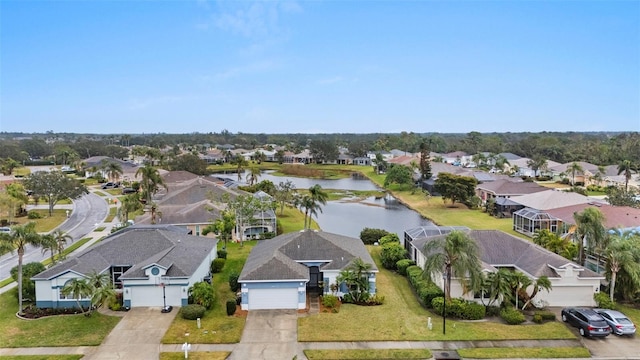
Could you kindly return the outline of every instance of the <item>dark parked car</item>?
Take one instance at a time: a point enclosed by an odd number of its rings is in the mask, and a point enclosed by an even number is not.
[[[614,334],[619,335],[629,335],[633,336],[636,331],[636,327],[630,319],[622,313],[618,311],[606,309],[595,309],[596,312],[601,315],[611,328]]]
[[[119,184],[114,182],[108,182],[102,185],[102,189],[117,188],[119,187]]]
[[[128,188],[126,187],[122,189],[122,194],[130,194],[138,192],[134,189],[132,188]]]
[[[578,308],[564,308],[561,312],[562,321],[567,322],[573,326],[578,328],[581,336],[590,337],[605,337],[611,334],[611,328],[602,316],[592,309]]]

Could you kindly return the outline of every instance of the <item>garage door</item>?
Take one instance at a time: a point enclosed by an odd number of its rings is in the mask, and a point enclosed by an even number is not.
[[[590,286],[580,286],[568,287],[554,286],[549,293],[543,290],[539,292],[536,298],[541,295],[549,304],[551,306],[594,306],[593,293],[593,288]]]
[[[248,298],[249,310],[272,309],[297,309],[298,305],[298,293],[297,288],[271,288],[267,289],[249,289],[248,294]]]
[[[163,307],[165,300],[163,297],[163,291],[161,286],[140,286],[138,287],[130,287],[128,288],[131,293],[131,307]],[[179,286],[165,286],[166,305],[179,306],[181,305],[181,295]]]

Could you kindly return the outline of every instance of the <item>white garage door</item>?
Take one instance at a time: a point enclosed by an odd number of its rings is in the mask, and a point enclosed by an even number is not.
[[[163,307],[165,299],[163,299],[163,291],[161,286],[139,286],[137,287],[129,287],[129,291],[131,291],[131,307]],[[177,306],[181,306],[181,301],[180,286],[168,286],[165,288],[166,302],[167,305]]]
[[[297,309],[298,305],[298,292],[297,288],[271,288],[267,289],[249,289],[248,294],[248,298],[249,310],[272,309]]]
[[[538,294],[542,294],[544,299],[549,302],[550,306],[594,306],[593,293],[593,288],[590,286],[564,287],[557,286],[552,288],[549,293],[543,290]]]

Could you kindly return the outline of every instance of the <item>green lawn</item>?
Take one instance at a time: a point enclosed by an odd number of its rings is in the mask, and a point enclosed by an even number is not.
[[[235,316],[226,316],[226,299],[235,299],[235,294],[230,290],[228,282],[229,274],[234,271],[239,274],[250,251],[257,242],[255,241],[245,241],[241,247],[239,243],[227,243],[228,254],[222,273],[213,274],[213,282],[216,292],[216,302],[212,309],[207,311],[205,315],[201,320],[201,329],[197,328],[196,321],[184,319],[178,314],[163,338],[162,343],[182,343],[186,340],[185,333],[189,333],[189,343],[235,343],[239,342],[247,315],[240,313]]]
[[[116,207],[118,206],[111,206],[109,209],[109,213],[106,219],[105,220],[106,223],[112,222],[115,217],[116,217],[118,208]]]
[[[298,319],[298,339],[305,342],[318,341],[393,341],[416,340],[485,340],[500,339],[504,340],[515,339],[574,339],[575,337],[567,327],[558,321],[537,325],[525,325],[513,326],[492,322],[466,322],[447,320],[447,335],[442,334],[442,320],[440,316],[421,307],[406,278],[382,268],[379,262],[379,247],[369,247],[380,271],[376,280],[378,294],[385,297],[385,305],[368,307],[345,304],[340,307],[339,313],[322,313]],[[433,330],[427,330],[427,317],[432,317]],[[368,319],[365,321],[352,321],[355,319]]]
[[[230,354],[230,352],[217,351],[217,352],[188,352],[188,358],[194,360],[223,360],[227,358]],[[184,353],[182,352],[178,353],[174,352],[164,352],[160,354],[160,360],[179,360],[184,359]]]
[[[29,212],[34,212],[39,214],[43,217],[39,219],[30,219],[26,216],[14,218],[14,220],[19,224],[24,224],[30,222],[36,222],[36,232],[49,232],[53,230],[63,222],[66,220],[66,209],[54,209],[52,215],[53,216],[49,216],[48,210],[44,209],[34,209]]]
[[[120,317],[111,317],[95,312],[88,318],[82,315],[62,316],[57,316],[33,320],[21,320],[14,315],[18,310],[17,301],[12,290],[4,294],[0,295],[0,344],[1,348],[24,347],[61,346],[92,346],[99,345],[105,337],[119,321]]]
[[[91,237],[87,237],[77,241],[71,244],[66,244],[70,246],[66,247],[63,251],[63,257],[65,257],[83,245],[87,242],[92,239]],[[49,265],[51,262],[51,258],[50,257],[46,259],[41,262],[46,266],[50,266]],[[56,255],[56,259],[59,259],[59,255]]]
[[[84,355],[25,355],[21,356],[0,356],[0,360],[78,360],[84,357]]]
[[[283,233],[287,233],[297,231],[303,229],[304,223],[304,214],[299,211],[298,209],[286,206],[285,206],[283,215],[281,214],[279,206],[276,210],[276,214],[279,222],[282,228]],[[311,229],[319,229],[319,227],[315,220],[312,219]]]
[[[457,350],[458,354],[464,358],[489,359],[525,358],[590,358],[591,356],[589,350],[583,347],[559,347],[555,348],[477,348],[461,349]]]
[[[310,360],[357,360],[380,359],[428,359],[432,357],[431,352],[427,349],[356,349],[352,350],[304,350],[305,356]]]

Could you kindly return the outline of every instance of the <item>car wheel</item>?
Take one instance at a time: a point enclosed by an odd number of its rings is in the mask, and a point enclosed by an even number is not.
[[[580,335],[584,337],[586,336],[584,328],[580,328],[579,331]]]
[[[565,314],[562,314],[561,317],[563,322],[567,322],[567,318]]]

